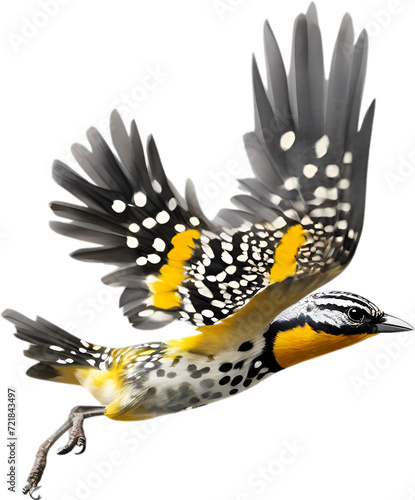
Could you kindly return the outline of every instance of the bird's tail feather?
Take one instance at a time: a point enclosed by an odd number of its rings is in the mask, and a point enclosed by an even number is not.
[[[13,323],[16,328],[15,337],[30,343],[30,347],[23,352],[26,356],[39,362],[28,369],[27,375],[34,378],[74,384],[79,384],[79,379],[75,376],[80,367],[87,367],[91,369],[103,369],[106,361],[110,356],[111,348],[95,345],[80,339],[42,318],[38,317],[34,321],[11,309],[7,309],[1,314],[4,318]]]

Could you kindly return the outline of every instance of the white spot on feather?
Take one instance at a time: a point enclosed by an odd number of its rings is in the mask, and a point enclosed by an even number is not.
[[[125,211],[126,207],[126,205],[123,201],[119,200],[115,200],[112,205],[112,207],[113,211],[117,213],[121,213]]]
[[[232,266],[228,266],[225,270],[227,274],[231,274],[230,275],[235,273],[237,269],[235,265],[230,265]]]
[[[221,232],[220,235],[221,238],[229,242],[232,242],[232,236],[228,234],[225,232]]]
[[[317,208],[311,211],[310,215],[313,217],[334,217],[336,214],[336,209],[332,207],[327,207],[325,208]]]
[[[324,186],[320,186],[314,191],[314,195],[319,198],[327,199],[332,200],[336,200],[338,196],[338,192],[336,188],[331,188],[331,189],[323,187]]]
[[[141,311],[138,314],[139,317],[149,317],[153,315],[154,311],[153,309],[145,309]]]
[[[292,208],[291,208],[284,211],[284,214],[288,217],[295,220],[299,220],[299,216],[296,210]]]
[[[272,222],[272,225],[277,229],[279,229],[285,226],[286,226],[286,221],[280,216]]]
[[[161,211],[163,212],[159,212],[156,217],[156,221],[161,224],[163,224],[167,223],[170,219],[170,215],[165,211]]]
[[[161,257],[159,255],[155,254],[151,254],[147,256],[148,261],[153,264],[157,264],[158,263],[161,261]]]
[[[155,192],[157,193],[161,193],[162,189],[162,188],[160,184],[157,180],[153,180],[152,182],[152,186]]]
[[[218,282],[222,282],[226,277],[226,273],[227,272],[223,271],[217,275],[216,278]]]
[[[156,224],[156,222],[153,218],[149,217],[143,221],[143,226],[149,229],[153,228]]]
[[[127,236],[127,246],[130,248],[137,248],[139,246],[139,242],[138,242],[137,238],[131,236]]]
[[[198,289],[199,294],[208,298],[213,298],[213,294],[212,293],[207,287],[203,287],[203,288]]]
[[[317,171],[318,171],[318,167],[316,165],[310,164],[306,164],[303,169],[303,173],[305,177],[309,178],[313,178]]]
[[[278,206],[282,199],[281,197],[275,194],[274,194],[270,196],[270,200],[274,205]]]
[[[295,177],[290,177],[285,181],[284,186],[286,190],[290,191],[297,188],[298,184],[298,179]]]
[[[232,256],[227,251],[223,251],[225,252],[222,252],[221,257],[224,262],[228,264],[232,264],[233,260]]]
[[[215,258],[215,255],[211,247],[207,244],[202,244],[202,249],[204,252],[208,257],[208,258],[213,259]]]
[[[214,299],[211,303],[213,307],[221,308],[225,307],[225,303],[221,301]]]
[[[193,216],[194,217],[190,217],[189,221],[193,226],[197,226],[201,223],[200,222],[198,218]]]
[[[49,349],[59,352],[64,351],[64,349],[58,346],[51,345],[50,347],[49,345]]]
[[[140,228],[137,223],[133,223],[129,225],[129,230],[134,233],[138,232]]]
[[[139,207],[143,207],[146,205],[147,201],[147,196],[143,193],[140,191],[141,192],[137,192],[134,196],[134,201],[135,205]]]
[[[168,203],[168,206],[169,210],[174,211],[177,206],[177,202],[175,198],[171,198]]]
[[[305,215],[301,220],[301,224],[304,225],[308,225],[313,223],[309,216],[307,215]]]
[[[343,163],[346,164],[351,164],[353,160],[353,154],[350,152],[345,152],[343,159]]]
[[[331,164],[327,165],[325,170],[326,174],[326,176],[330,178],[334,178],[338,176],[339,174],[340,169],[339,168],[336,164]]]
[[[234,250],[233,249],[233,245],[230,243],[226,242],[222,242],[221,247],[222,245],[222,249],[230,251]]]
[[[351,180],[343,178],[345,179],[341,179],[338,184],[339,189],[346,190],[350,187],[350,181]]]
[[[295,141],[295,133],[292,131],[291,131],[284,133],[281,137],[280,142],[281,148],[285,151],[289,150],[291,148]]]
[[[157,251],[162,252],[165,250],[166,244],[161,238],[155,238],[155,239],[152,246],[157,250]]]
[[[322,157],[327,153],[330,142],[328,137],[327,135],[323,135],[315,144],[315,149],[317,159]]]

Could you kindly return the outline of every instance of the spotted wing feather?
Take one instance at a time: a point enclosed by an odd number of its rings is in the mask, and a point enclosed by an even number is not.
[[[61,217],[71,219],[72,223],[52,222],[51,227],[58,233],[100,245],[75,251],[72,256],[80,260],[114,264],[122,268],[104,278],[104,282],[126,287],[120,302],[133,325],[148,329],[164,326],[178,316],[178,307],[170,307],[165,310],[155,307],[149,299],[152,294],[149,288],[168,261],[168,255],[174,248],[174,237],[189,231],[196,235],[203,229],[215,229],[215,225],[206,219],[198,205],[193,191],[189,187],[187,194],[188,201],[181,197],[166,177],[154,140],[150,138],[147,149],[148,165],[136,126],[133,121],[129,135],[118,113],[114,111],[111,117],[111,134],[118,156],[114,154],[100,134],[94,129],[90,129],[87,135],[91,145],[91,151],[77,144],[72,148],[77,161],[93,182],[89,182],[63,163],[56,161],[53,168],[53,176],[56,182],[76,196],[85,206],[56,202],[51,203],[52,210]],[[191,242],[192,237],[185,240]]]
[[[320,31],[315,7],[312,3],[307,14],[298,16],[294,29],[291,69],[287,77],[277,43],[268,23],[265,24],[264,35],[268,82],[268,90],[264,85],[255,61],[253,67],[255,131],[245,136],[245,145],[256,178],[242,180],[240,186],[250,194],[236,196],[233,200],[249,220],[256,222],[277,220],[279,225],[289,226],[301,223],[315,242],[299,259],[298,273],[337,268],[338,272],[351,260],[360,238],[363,222],[368,157],[374,110],[374,101],[370,106],[359,130],[358,125],[366,69],[368,44],[367,35],[364,30],[354,44],[351,17],[346,14],[341,25],[334,52],[328,81],[325,81]],[[218,220],[226,223],[239,214],[231,210],[221,210]],[[302,263],[308,266],[308,270],[302,269]],[[315,263],[310,267],[310,258]]]
[[[264,31],[268,84],[266,90],[254,58],[253,70],[255,130],[244,137],[255,178],[241,180],[241,186],[247,193],[233,198],[238,210],[221,210],[214,221],[209,221],[200,208],[193,185],[188,182],[184,199],[179,195],[165,174],[154,140],[150,137],[146,156],[134,121],[129,134],[116,111],[111,116],[111,133],[116,155],[94,128],[88,132],[91,150],[78,145],[73,148],[74,155],[92,182],[86,180],[58,161],[54,167],[54,176],[57,182],[81,200],[84,206],[53,202],[52,208],[57,215],[72,220],[70,224],[53,222],[52,226],[58,233],[99,244],[72,253],[77,259],[115,264],[118,268],[103,279],[105,283],[125,287],[120,303],[132,324],[139,328],[158,328],[178,317],[199,327],[217,324],[238,312],[236,323],[241,331],[254,321],[256,304],[264,310],[260,292],[265,291],[269,303],[258,328],[262,327],[285,308],[336,276],[351,261],[362,230],[368,155],[374,108],[372,103],[359,130],[358,125],[367,57],[367,37],[364,31],[354,45],[351,18],[346,15],[341,26],[333,57],[329,80],[325,81],[320,31],[313,3],[305,15],[300,15],[295,23],[291,69],[287,77],[279,48],[268,22]],[[243,309],[252,300],[252,307]]]

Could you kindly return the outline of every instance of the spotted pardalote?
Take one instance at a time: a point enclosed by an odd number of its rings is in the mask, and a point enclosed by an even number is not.
[[[112,149],[95,128],[87,131],[90,149],[75,143],[72,152],[89,181],[58,160],[53,167],[54,179],[82,203],[52,202],[53,213],[69,222],[53,221],[52,228],[58,233],[96,244],[73,252],[72,256],[80,260],[114,264],[117,269],[103,278],[104,283],[124,287],[119,304],[136,329],[156,329],[178,319],[196,327],[194,335],[162,342],[138,343],[128,347],[110,347],[79,339],[42,318],[33,321],[10,309],[2,314],[15,325],[17,337],[31,344],[24,354],[37,361],[28,371],[29,377],[84,386],[103,406],[75,407],[66,422],[40,448],[24,491],[33,494],[44,471],[48,449],[68,429],[70,437],[61,454],[87,443],[82,426],[83,419],[101,414],[116,420],[141,420],[196,407],[240,393],[270,375],[298,363],[356,343],[380,333],[411,329],[409,324],[385,314],[377,306],[357,295],[340,291],[309,294],[341,273],[352,259],[362,231],[369,147],[374,111],[373,101],[358,127],[367,59],[367,35],[363,31],[355,42],[350,16],[343,17],[327,81],[325,77],[320,33],[314,3],[305,15],[300,15],[295,22],[291,68],[287,75],[276,40],[268,23],[263,27],[268,83],[265,87],[254,58],[253,71],[255,129],[244,137],[254,177],[239,181],[244,192],[233,199],[238,208],[221,210],[212,221],[202,212],[193,186],[189,181],[184,198],[178,193],[166,175],[153,137],[149,137],[146,154],[134,121],[128,131],[116,110],[111,114]]]

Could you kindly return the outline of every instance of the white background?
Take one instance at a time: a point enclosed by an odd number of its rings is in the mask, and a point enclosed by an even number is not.
[[[262,24],[268,17],[288,62],[294,17],[309,6],[305,1],[278,2],[274,0],[133,1],[63,0],[46,16],[39,0],[3,1],[1,6],[1,88],[2,155],[0,168],[1,308],[12,307],[32,317],[38,314],[100,345],[118,346],[190,334],[193,329],[179,323],[154,334],[132,330],[116,306],[120,290],[104,288],[99,278],[111,270],[104,266],[81,263],[67,257],[79,244],[54,234],[47,226],[52,216],[47,203],[53,199],[72,199],[50,179],[52,159],[68,160],[69,144],[84,140],[84,132],[91,124],[99,127],[108,138],[106,120],[112,108],[128,98],[130,103],[120,108],[126,119],[136,119],[144,139],[150,132],[155,135],[167,173],[181,190],[187,177],[192,177],[202,196],[202,205],[211,216],[237,192],[235,177],[247,177],[251,170],[240,146],[242,134],[252,129],[251,54],[254,50],[263,69]],[[398,334],[385,334],[355,346],[284,371],[238,397],[199,409],[146,423],[118,423],[101,417],[86,422],[88,449],[83,455],[56,456],[52,450],[41,490],[44,499],[101,499],[119,498],[251,500],[258,499],[296,500],[301,498],[403,500],[415,499],[415,343],[411,334],[404,347]],[[415,280],[414,258],[415,162],[415,104],[413,60],[415,41],[413,2],[348,0],[341,2],[318,1],[327,66],[343,11],[350,11],[358,31],[367,26],[370,37],[370,54],[364,108],[376,96],[377,105],[370,161],[365,229],[353,264],[327,288],[359,292],[391,314],[415,323],[413,284]],[[6,417],[6,385],[18,390],[19,465],[18,490],[23,486],[38,444],[65,420],[69,409],[78,404],[96,404],[82,388],[32,380],[23,375],[31,362],[21,354],[25,344],[12,337],[12,327],[2,320],[2,365],[0,413]],[[298,456],[286,455],[287,443],[297,442]],[[6,460],[6,427],[2,424],[2,460]],[[112,471],[101,467],[118,456]],[[159,81],[147,79],[152,70],[159,72]],[[6,491],[5,471],[1,479],[0,492]],[[282,465],[281,456],[292,462]]]

